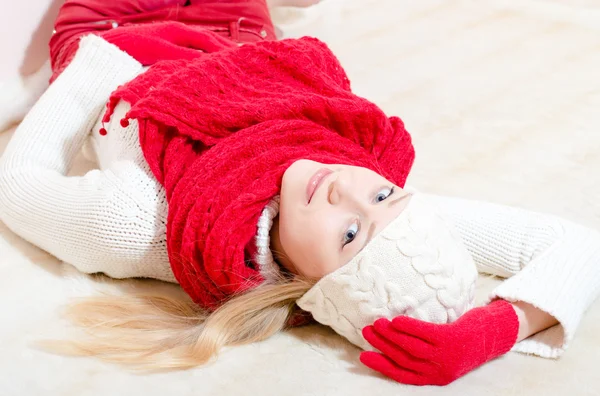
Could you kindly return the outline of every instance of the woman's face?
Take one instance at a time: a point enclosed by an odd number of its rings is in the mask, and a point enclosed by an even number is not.
[[[282,265],[292,272],[313,279],[318,279],[336,270],[348,262],[378,233],[390,222],[399,215],[408,202],[406,192],[369,169],[345,165],[327,165],[308,160],[299,160],[290,166],[285,173],[282,182],[280,212],[272,233],[272,249]]]

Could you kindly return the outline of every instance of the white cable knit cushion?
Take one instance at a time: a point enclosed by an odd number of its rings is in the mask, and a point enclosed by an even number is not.
[[[331,327],[354,344],[364,349],[372,349],[362,336],[362,328],[383,317],[392,318],[399,314],[434,323],[450,323],[473,306],[477,270],[472,258],[455,230],[420,193],[413,195],[404,211],[378,234],[364,249],[347,264],[334,272],[325,276],[296,303],[303,309],[311,313],[316,321]]]

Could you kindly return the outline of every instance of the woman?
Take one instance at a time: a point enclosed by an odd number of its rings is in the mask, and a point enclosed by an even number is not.
[[[116,278],[147,277],[180,283],[195,303],[157,296],[101,297],[73,306],[72,319],[93,331],[93,338],[68,344],[71,352],[146,366],[189,367],[207,362],[221,347],[264,339],[285,327],[306,322],[306,312],[364,348],[375,347],[360,356],[364,364],[402,383],[444,385],[511,349],[555,358],[565,350],[582,316],[600,290],[600,238],[597,233],[558,218],[490,204],[428,195],[402,188],[413,159],[411,140],[398,117],[387,118],[376,106],[352,94],[344,72],[322,43],[309,39],[272,42],[273,30],[263,2],[250,1],[239,15],[239,2],[217,2],[210,15],[226,15],[217,21],[194,22],[212,8],[208,2],[140,3],[132,14],[123,11],[130,3],[89,16],[82,27],[62,13],[52,43],[54,82],[18,128],[0,163],[0,217],[14,232],[86,273],[103,272]],[[487,306],[471,309],[475,264],[479,271],[510,278],[494,291]],[[73,158],[89,137],[100,168],[80,177],[65,177]],[[74,1],[65,3],[65,11],[80,4]],[[100,37],[84,37],[93,28]]]

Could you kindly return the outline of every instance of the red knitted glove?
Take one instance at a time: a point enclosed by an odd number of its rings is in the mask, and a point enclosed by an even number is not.
[[[516,342],[519,326],[518,318],[511,304],[503,300],[497,300],[488,305],[470,310],[456,321],[449,324],[434,324],[403,316],[396,317],[391,322],[386,319],[379,319],[371,326],[366,326],[363,330],[363,335],[368,342],[382,353],[367,351],[361,353],[360,359],[363,364],[401,383],[416,385],[446,385],[486,362],[504,354],[509,351]]]
[[[107,41],[110,42],[129,54],[144,65],[151,65],[161,60],[193,59],[199,56],[204,52],[212,52],[236,45],[232,42],[204,28],[185,25],[177,22],[164,22],[162,23],[150,23],[135,25],[123,26],[105,32],[100,35]]]

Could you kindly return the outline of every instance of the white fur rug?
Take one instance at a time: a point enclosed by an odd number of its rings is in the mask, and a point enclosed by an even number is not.
[[[328,0],[303,15],[294,12],[280,13],[276,16],[288,22],[282,29],[287,35],[316,34],[329,42],[346,67],[356,91],[382,106],[388,113],[401,116],[413,134],[418,157],[409,183],[427,191],[489,200],[554,213],[600,229],[600,0],[499,1],[453,0]],[[481,368],[445,388],[402,386],[375,374],[358,363],[359,351],[324,327],[313,326],[289,332],[259,344],[226,350],[214,364],[193,370],[141,376],[91,359],[76,359],[46,354],[31,347],[33,341],[61,328],[57,309],[73,296],[126,287],[155,287],[157,282],[99,282],[80,274],[17,237],[0,223],[0,395],[178,395],[430,395],[600,395],[600,301],[593,305],[569,350],[558,362],[511,353]],[[10,132],[0,133],[0,152],[10,137]],[[482,292],[492,286],[493,280],[484,278],[479,286]],[[87,165],[81,161],[78,172]]]

